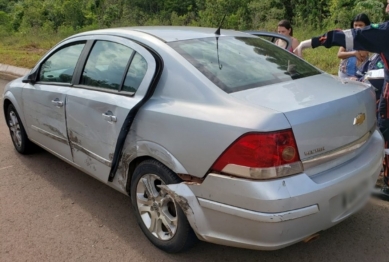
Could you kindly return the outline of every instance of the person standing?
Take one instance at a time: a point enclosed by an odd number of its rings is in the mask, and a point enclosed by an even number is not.
[[[293,36],[293,29],[291,23],[287,20],[282,20],[278,23],[277,32],[279,34],[281,34],[286,36],[290,38],[291,40],[292,45],[293,46],[289,47],[289,51],[293,52],[294,49],[299,45],[299,41],[295,38]],[[283,40],[278,39],[275,44],[280,47],[285,48],[286,44]]]
[[[365,51],[351,50],[346,50],[342,45],[339,49],[337,57],[341,59],[338,72],[338,76],[343,79],[356,78],[356,74],[360,66],[364,64],[368,59],[369,53]],[[371,24],[370,20],[366,14],[362,13],[356,16],[351,22],[350,28],[362,28]],[[359,52],[358,56],[362,59],[357,59],[356,55]]]

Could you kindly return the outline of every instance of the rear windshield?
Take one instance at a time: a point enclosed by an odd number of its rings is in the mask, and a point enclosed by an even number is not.
[[[216,85],[227,93],[231,93],[248,89],[302,78],[314,75],[320,74],[321,72],[288,51],[278,47],[271,43],[260,38],[244,37],[216,37],[214,38],[207,38],[172,42],[168,44],[184,57],[202,73]]]

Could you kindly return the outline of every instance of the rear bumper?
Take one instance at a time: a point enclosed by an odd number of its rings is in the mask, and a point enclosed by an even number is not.
[[[304,173],[281,179],[266,181],[256,181],[231,177],[215,174],[209,174],[202,184],[198,185],[184,183],[168,186],[180,199],[180,204],[183,208],[194,230],[200,239],[214,243],[245,248],[268,250],[278,249],[300,241],[313,234],[333,226],[354,213],[364,206],[370,195],[370,190],[374,185],[381,170],[383,157],[383,138],[377,130],[365,145],[361,154],[341,165],[311,177]]]

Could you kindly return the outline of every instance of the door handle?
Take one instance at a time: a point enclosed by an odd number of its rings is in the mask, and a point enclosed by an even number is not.
[[[61,101],[57,98],[51,101],[52,103],[53,104],[57,107],[63,107],[64,104],[63,101]]]
[[[109,122],[117,122],[117,117],[113,115],[114,114],[110,111],[108,111],[102,114],[103,119]]]

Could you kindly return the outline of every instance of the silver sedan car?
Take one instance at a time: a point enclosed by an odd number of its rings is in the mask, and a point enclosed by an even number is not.
[[[77,34],[62,41],[46,54],[29,74],[8,84],[3,99],[5,116],[15,148],[22,154],[32,153],[37,145],[86,173],[130,197],[135,215],[144,234],[157,247],[168,252],[179,252],[191,247],[198,239],[214,243],[237,247],[265,250],[278,249],[306,239],[338,223],[356,212],[365,204],[381,170],[383,158],[383,138],[376,128],[374,89],[361,83],[345,83],[319,70],[293,54],[259,37],[239,31],[184,27],[137,27],[100,30]]]

